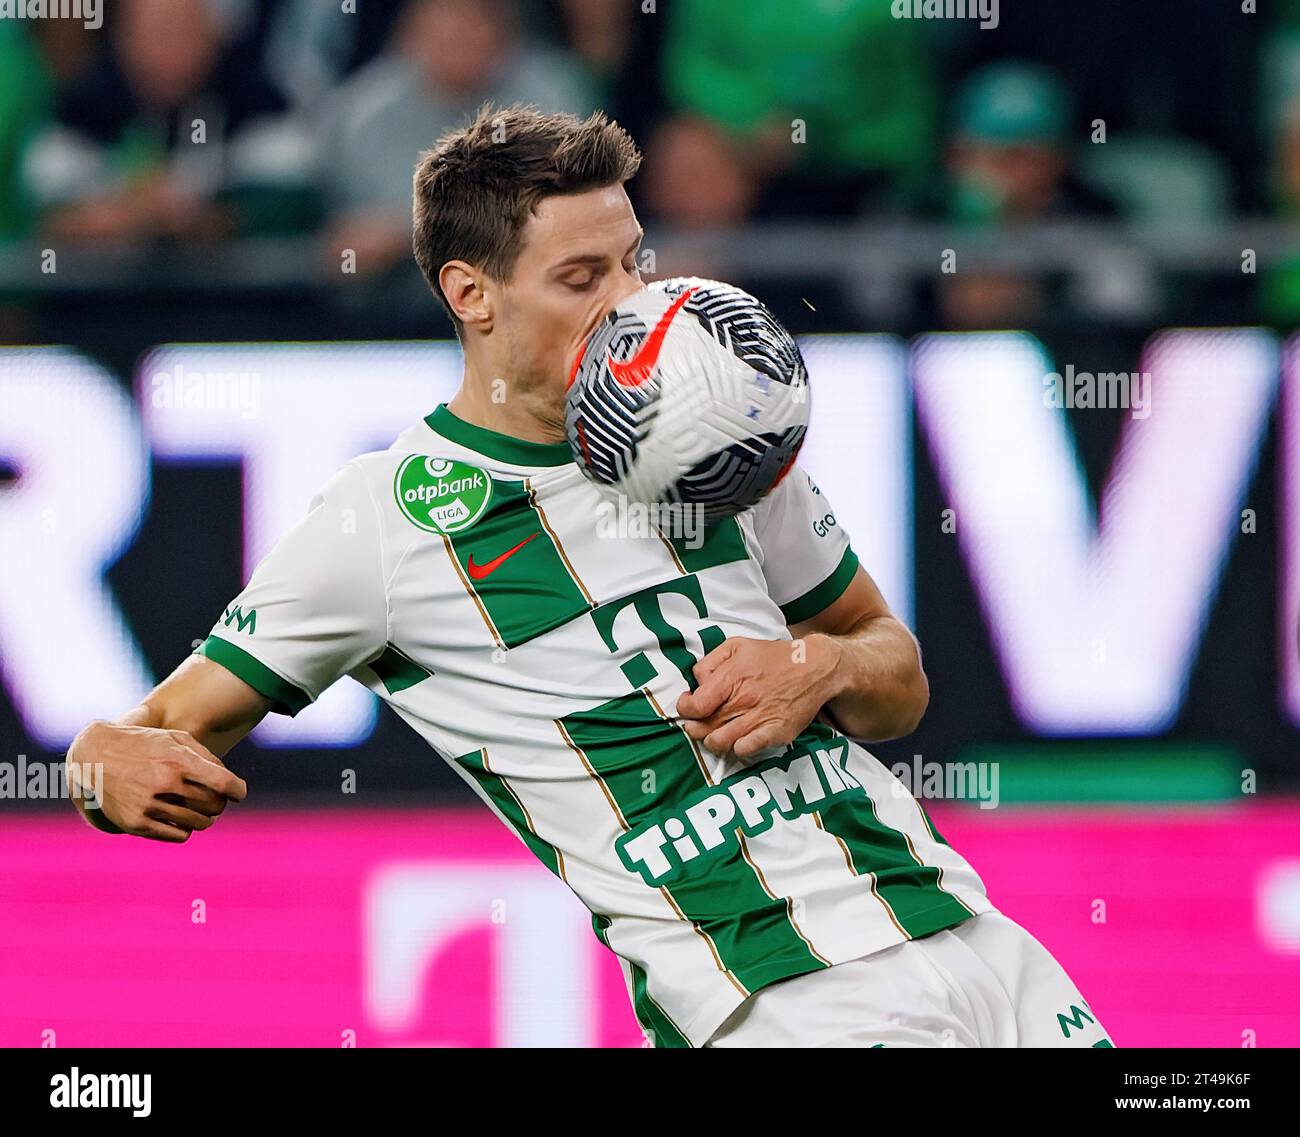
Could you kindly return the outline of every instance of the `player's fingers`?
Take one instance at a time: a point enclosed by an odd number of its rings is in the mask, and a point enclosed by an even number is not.
[[[209,788],[234,801],[243,801],[247,795],[247,784],[226,767],[220,760],[185,731],[171,731],[172,735],[177,744],[178,751],[186,760],[184,779]]]
[[[716,671],[719,667],[733,656],[742,640],[741,638],[732,638],[726,640],[700,659],[693,667],[693,673],[698,683],[702,684],[705,679]]]
[[[186,786],[204,787],[232,801],[243,801],[247,795],[247,786],[243,779],[224,767],[199,758],[191,750],[178,747],[174,752],[184,764],[182,782]]]
[[[737,739],[731,749],[737,758],[750,758],[767,748],[778,745],[782,745],[789,740],[784,736],[779,723],[768,722],[761,725]]]
[[[701,741],[714,728],[705,720],[684,718],[680,724],[687,736],[695,741]]]
[[[216,808],[223,809],[229,800],[225,794],[198,780],[191,772],[191,766],[187,763],[182,779],[182,784],[175,792],[180,796],[188,800],[203,801]]]
[[[160,821],[147,820],[142,826],[136,828],[131,831],[134,835],[170,843],[185,843],[191,835],[190,831],[184,830]]]
[[[183,799],[183,803],[202,812],[219,813],[224,810],[229,800],[222,794],[205,786],[187,781],[178,792],[177,796]]]
[[[677,703],[677,715],[687,719],[703,719],[717,712],[724,704],[730,692],[728,686],[717,677],[712,681],[705,681],[693,692],[682,693]]]
[[[215,787],[231,801],[241,802],[246,799],[248,791],[247,783],[240,777],[227,770],[228,778],[221,786]]]
[[[736,741],[750,732],[758,725],[758,720],[753,715],[743,715],[710,732],[703,741],[707,748],[717,754],[727,754],[731,752]]]
[[[688,736],[697,741],[703,740],[708,734],[729,722],[749,712],[752,708],[741,706],[728,700],[712,714],[699,719],[684,719],[681,724]]]
[[[206,788],[187,783],[181,792],[173,793],[161,793],[154,795],[158,800],[185,807],[209,817],[219,816],[225,809],[228,800],[223,796]]]
[[[206,830],[213,825],[214,819],[191,809],[155,798],[144,808],[144,816],[150,820],[169,823],[183,830],[196,831]]]

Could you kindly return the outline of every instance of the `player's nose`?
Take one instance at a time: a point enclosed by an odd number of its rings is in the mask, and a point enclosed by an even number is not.
[[[597,319],[588,330],[588,334],[604,318],[628,298],[645,289],[645,285],[639,281],[628,279],[621,279],[603,299],[603,303]]]
[[[590,335],[606,316],[628,297],[644,289],[644,284],[630,279],[612,286],[593,304],[581,326],[576,341],[577,345],[585,344]]]
[[[645,289],[645,284],[639,280],[628,277],[620,277],[611,289],[612,295],[607,300],[606,312],[610,311],[627,298]]]

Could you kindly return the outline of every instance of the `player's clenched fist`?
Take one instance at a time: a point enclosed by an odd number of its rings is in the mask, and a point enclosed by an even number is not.
[[[194,831],[208,829],[230,801],[243,801],[247,794],[247,784],[185,730],[95,722],[80,733],[68,753],[68,773],[74,801],[89,823],[99,829],[177,843],[184,843]],[[98,793],[99,809],[92,799]]]

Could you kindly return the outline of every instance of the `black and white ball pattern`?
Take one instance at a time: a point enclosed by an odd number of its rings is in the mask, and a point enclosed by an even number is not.
[[[676,277],[652,285],[621,303],[593,332],[574,367],[566,402],[566,431],[578,465],[590,479],[643,504],[697,505],[709,521],[728,516],[759,502],[794,462],[808,423],[808,375],[797,344],[764,305],[743,290],[718,281]]]

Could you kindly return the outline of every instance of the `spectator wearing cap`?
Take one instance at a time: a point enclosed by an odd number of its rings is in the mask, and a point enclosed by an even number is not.
[[[956,93],[946,160],[948,178],[940,215],[957,224],[1008,229],[1034,223],[1115,216],[1114,204],[1074,176],[1071,153],[1072,108],[1066,87],[1049,69],[1029,63],[1007,62],[992,65],[970,76]],[[959,327],[1002,327],[1032,322],[1044,314],[1050,299],[1047,281],[1029,273],[961,270],[940,280],[938,300],[946,324]]]
[[[1066,217],[1112,216],[1114,205],[1072,175],[1069,139],[1072,115],[1069,96],[1064,84],[1046,67],[1010,62],[991,66],[970,77],[957,94],[948,163],[952,184],[949,213],[955,220],[996,223],[1012,223]]]

